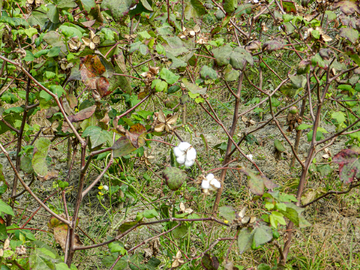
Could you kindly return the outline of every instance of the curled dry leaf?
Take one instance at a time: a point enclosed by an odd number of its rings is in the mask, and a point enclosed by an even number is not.
[[[58,121],[54,121],[54,122],[49,125],[51,126],[45,127],[42,131],[42,133],[45,135],[54,135],[55,131],[56,132],[59,125]]]
[[[179,250],[176,255],[175,259],[172,264],[172,267],[175,268],[179,266],[184,263],[184,260],[180,259],[182,258],[182,254],[180,250]]]
[[[331,157],[332,156],[330,150],[327,148],[325,148],[324,151],[325,153],[322,157],[322,158],[327,159]]]
[[[180,208],[180,212],[183,213],[191,214],[193,211],[191,208],[186,208],[184,203],[182,202],[181,201],[179,208]]]
[[[246,127],[249,127],[256,124],[256,122],[250,118],[251,119],[246,118],[248,117],[242,116],[242,118],[241,118]]]
[[[150,260],[152,257],[156,257],[157,255],[160,251],[159,247],[160,245],[159,238],[156,238],[149,242],[149,244],[148,248],[145,248],[144,251],[144,257],[146,261]]]
[[[151,155],[150,155],[146,152],[148,151],[144,151],[144,155],[140,158],[140,161],[145,163],[146,165],[150,166],[152,164],[150,160],[150,159],[154,159],[156,157]]]
[[[287,131],[290,132],[294,129],[296,128],[296,126],[301,124],[302,123],[302,119],[299,115],[298,111],[296,107],[291,107],[287,116],[286,121],[286,125],[288,125],[288,127]]]
[[[48,223],[48,227],[53,230],[55,240],[61,247],[65,253],[65,249],[67,236],[68,225],[65,224],[53,216]],[[75,242],[73,246],[78,247],[82,246],[82,242],[81,242],[79,237],[76,233],[75,236]],[[65,218],[65,214],[61,214],[62,217]]]
[[[178,116],[178,114],[169,115],[165,116],[163,112],[161,111],[157,114],[157,118],[155,124],[154,131],[157,132],[163,132],[164,130],[167,132],[171,132],[173,131],[173,127],[171,125],[175,124],[177,120]]]
[[[196,41],[197,44],[207,44],[209,39],[209,36],[205,33],[201,33],[198,35],[198,39]]]
[[[252,41],[245,46],[245,50],[249,51],[249,52],[261,49],[261,42],[257,40],[253,41]]]
[[[100,44],[100,37],[96,35],[95,34],[93,31],[90,31],[90,36],[89,38],[85,37],[82,38],[83,43],[84,41],[85,46],[89,47],[92,50],[94,50],[97,46],[98,45]]]
[[[70,52],[74,52],[83,51],[85,48],[85,44],[81,43],[81,42],[77,36],[74,36],[76,37],[71,38],[68,43],[68,45]]]
[[[101,61],[101,58],[97,55],[88,55],[81,59],[80,68],[80,72],[82,81],[89,89],[98,91],[101,97],[107,96],[112,92],[107,90],[109,90],[110,84],[108,80],[104,75],[106,69],[104,65]]]

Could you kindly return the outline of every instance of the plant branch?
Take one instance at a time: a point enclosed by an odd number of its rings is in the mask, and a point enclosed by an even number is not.
[[[49,213],[64,223],[68,225],[70,225],[70,222],[67,220],[63,218],[54,212],[39,199],[36,195],[28,186],[21,177],[16,169],[14,164],[12,163],[11,158],[6,150],[2,145],[0,142],[0,149],[2,150],[11,166],[15,174],[18,178],[23,186],[38,203]]]

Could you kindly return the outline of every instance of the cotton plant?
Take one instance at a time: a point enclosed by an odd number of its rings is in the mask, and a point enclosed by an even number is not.
[[[201,188],[203,189],[204,193],[208,193],[210,189],[211,190],[215,190],[220,188],[221,186],[221,185],[220,181],[216,179],[214,175],[210,173],[205,177],[203,177],[203,179],[201,183]]]
[[[186,167],[190,167],[195,163],[196,155],[196,150],[192,147],[190,143],[186,142],[181,142],[178,146],[173,148],[173,151],[176,157],[176,161],[180,164],[184,164]]]

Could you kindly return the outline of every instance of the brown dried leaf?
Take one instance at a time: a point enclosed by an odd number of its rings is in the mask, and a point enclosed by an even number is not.
[[[178,114],[176,114],[167,119],[166,123],[170,125],[175,124],[177,120],[178,116]]]
[[[65,252],[66,241],[67,235],[67,230],[68,226],[67,225],[62,223],[61,225],[54,227],[54,236],[55,240],[61,247],[64,252]],[[75,235],[75,241],[74,245],[75,247],[79,247],[82,246],[82,242],[81,242],[79,237],[76,233]]]
[[[75,115],[71,115],[68,117],[71,122],[77,122],[90,118],[94,113],[96,109],[96,105],[94,105],[92,106],[87,108],[80,111],[76,114]]]
[[[164,131],[166,125],[163,123],[159,123],[161,124],[156,125],[154,129],[155,132],[160,132]]]
[[[165,123],[166,122],[166,118],[163,112],[161,110],[158,114],[157,119],[158,117],[158,119],[161,123]]]

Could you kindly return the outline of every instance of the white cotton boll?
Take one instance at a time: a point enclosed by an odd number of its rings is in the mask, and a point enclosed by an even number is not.
[[[195,160],[196,158],[196,150],[194,148],[190,148],[190,150],[189,148],[186,154],[186,159],[189,160]]]
[[[110,188],[106,185],[103,185],[103,189],[106,191],[110,190],[108,189]]]
[[[173,151],[176,157],[178,157],[182,155],[184,155],[184,151],[180,150],[180,148],[179,147],[175,147],[174,146]]]
[[[221,187],[221,183],[216,179],[215,178],[211,180],[210,183],[210,184],[216,188],[220,188]]]
[[[181,155],[177,157],[176,161],[180,164],[186,163],[185,162],[185,155]]]
[[[248,157],[252,162],[253,158],[253,155],[251,154],[245,156]]]
[[[206,178],[208,181],[212,181],[210,180],[214,179],[214,175],[210,173],[210,174],[207,175]]]
[[[186,168],[187,167],[191,167],[194,163],[196,161],[192,160],[186,160],[185,163]]]
[[[201,184],[201,188],[204,189],[209,189],[210,187],[210,185],[209,181],[205,180],[203,180]]]
[[[190,147],[192,146],[187,142],[181,142],[178,146],[181,151],[185,151]]]

